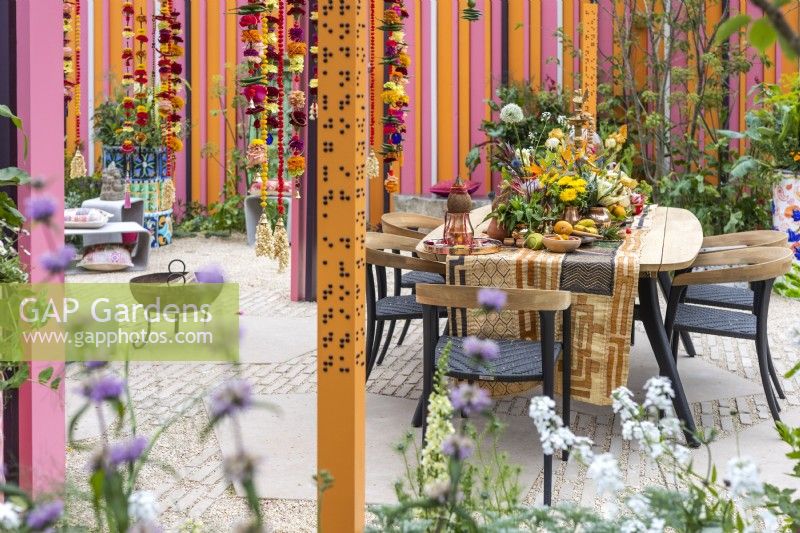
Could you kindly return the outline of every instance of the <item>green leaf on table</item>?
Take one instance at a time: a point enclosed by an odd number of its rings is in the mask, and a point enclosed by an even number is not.
[[[762,53],[776,41],[777,35],[775,30],[766,18],[762,18],[755,21],[751,26],[748,34],[748,38],[752,46],[756,48]]]
[[[715,40],[715,44],[719,44],[727,40],[730,36],[744,28],[751,21],[751,17],[746,14],[739,14],[729,18],[719,26]]]

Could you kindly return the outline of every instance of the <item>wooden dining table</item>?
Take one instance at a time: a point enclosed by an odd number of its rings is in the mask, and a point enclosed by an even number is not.
[[[648,226],[641,238],[639,258],[638,308],[635,318],[642,322],[651,345],[661,375],[671,380],[675,394],[673,403],[677,416],[684,422],[687,439],[692,446],[698,444],[693,435],[696,428],[664,326],[658,296],[658,274],[681,270],[691,266],[701,249],[703,237],[701,224],[690,211],[678,208],[658,206],[650,210]],[[484,234],[488,224],[486,217],[491,210],[489,205],[471,211],[470,216],[476,236]],[[424,241],[430,239],[441,239],[443,234],[443,225],[429,233],[416,247],[419,252],[425,253]]]

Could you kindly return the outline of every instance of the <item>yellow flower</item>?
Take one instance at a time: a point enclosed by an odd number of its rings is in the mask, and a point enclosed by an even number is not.
[[[318,79],[316,78],[312,78],[309,82],[309,87],[312,88],[317,88],[318,86]]]
[[[574,189],[565,189],[560,193],[559,197],[562,202],[569,202],[574,201],[577,197],[577,191]]]
[[[570,185],[575,188],[586,187],[587,183],[584,179],[580,178],[576,178],[571,180]]]
[[[261,145],[265,144],[265,141],[264,140],[259,138],[254,138],[256,139],[251,140],[250,145],[252,146],[257,145]]]
[[[558,180],[557,184],[560,186],[568,186],[572,181],[572,177],[567,175],[568,176],[563,176]]]
[[[267,112],[271,114],[277,114],[279,110],[279,107],[277,103],[266,103],[264,107],[266,112]]]
[[[562,129],[560,128],[553,128],[549,133],[548,137],[555,138],[559,139],[560,140],[564,139],[564,134]]]

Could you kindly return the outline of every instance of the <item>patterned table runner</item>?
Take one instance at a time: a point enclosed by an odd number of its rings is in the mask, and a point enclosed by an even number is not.
[[[562,289],[572,291],[572,397],[597,405],[610,405],[610,393],[615,388],[628,383],[630,338],[639,273],[639,251],[646,226],[642,225],[620,243],[600,242],[567,255],[525,249],[505,248],[497,254],[469,256],[452,256],[448,258],[447,283],[451,284],[511,288]],[[486,315],[479,311],[453,310],[450,314],[450,323],[455,335],[477,335],[490,338],[517,338],[537,340],[539,332],[538,313],[505,311],[498,314]],[[511,394],[531,387],[512,384],[492,383],[493,394]],[[561,338],[561,317],[557,321],[557,339]],[[555,385],[560,388],[560,378]]]

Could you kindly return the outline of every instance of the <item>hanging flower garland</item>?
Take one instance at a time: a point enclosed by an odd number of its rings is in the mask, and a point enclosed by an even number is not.
[[[402,144],[406,128],[405,121],[407,108],[409,101],[406,89],[408,82],[408,68],[410,64],[410,57],[407,52],[407,45],[405,41],[404,22],[409,16],[402,0],[390,0],[391,5],[384,13],[382,24],[379,28],[387,34],[385,53],[382,64],[389,66],[389,80],[383,86],[382,99],[388,110],[382,119],[385,139],[382,148],[383,159],[390,167],[384,186],[388,193],[398,192],[399,188],[399,179],[395,176],[393,163],[402,157]]]
[[[367,161],[365,167],[367,178],[371,180],[379,176],[380,172],[380,165],[374,148],[375,144],[375,121],[373,117],[375,113],[375,90],[376,68],[375,24],[376,20],[375,0],[370,0],[369,13],[369,50],[368,63],[369,75],[368,100],[370,121],[369,124],[369,151]]]
[[[288,0],[289,8],[286,15],[293,17],[293,24],[288,31],[287,53],[289,64],[286,70],[293,73],[291,87],[288,97],[288,102],[290,107],[289,120],[293,130],[289,145],[292,155],[288,158],[287,165],[288,176],[293,179],[293,186],[296,198],[300,198],[301,180],[306,168],[306,161],[304,155],[303,129],[307,126],[308,120],[306,109],[306,93],[300,88],[305,59],[308,48],[303,39],[302,18],[305,14],[306,0]]]
[[[69,104],[73,98],[73,83],[71,76],[74,70],[74,51],[71,45],[72,41],[73,23],[73,2],[65,1],[63,5],[63,73],[65,90],[64,92],[65,106]]]
[[[68,33],[68,25],[65,23],[65,46],[64,50],[65,66],[65,76],[67,76],[67,59],[70,51],[74,50],[74,61],[72,61],[74,74],[73,80],[68,83],[65,77],[65,87],[72,86],[72,106],[75,119],[75,151],[70,166],[70,179],[86,176],[88,172],[85,160],[81,150],[81,62],[80,58],[81,48],[81,0],[74,0],[74,14],[70,18],[73,34],[72,42],[73,46],[69,48]],[[68,3],[65,3],[65,19],[66,21]]]
[[[252,125],[258,132],[258,137],[251,140],[247,150],[247,165],[250,170],[254,171],[261,183],[260,194],[262,211],[256,231],[256,256],[273,256],[273,235],[271,225],[267,216],[268,146],[272,141],[268,123],[267,108],[268,85],[277,71],[271,63],[271,56],[268,52],[275,35],[271,30],[275,17],[273,12],[277,7],[275,0],[248,0],[248,3],[239,7],[236,12],[240,17],[239,24],[242,29],[241,39],[244,44],[243,56],[248,64],[248,75],[238,80],[242,90],[242,94],[247,101],[246,115],[252,118]]]
[[[274,235],[273,250],[274,257],[278,262],[278,272],[284,272],[289,262],[289,246],[288,237],[283,220],[285,209],[283,201],[285,186],[284,178],[285,174],[284,147],[284,113],[282,108],[284,100],[284,51],[285,34],[284,23],[286,12],[284,0],[278,0],[277,43],[277,54],[278,58],[277,73],[277,96],[278,110],[277,143],[278,161],[277,178],[278,182],[277,193],[277,208],[278,216]],[[301,62],[290,60],[290,68],[296,69]]]
[[[155,18],[158,35],[158,44],[159,58],[158,63],[159,85],[156,95],[158,113],[161,119],[161,128],[162,138],[167,150],[167,174],[169,178],[164,185],[162,192],[164,207],[173,204],[176,194],[173,180],[175,165],[175,153],[183,149],[183,144],[180,138],[180,131],[181,111],[185,104],[184,99],[178,94],[182,86],[181,76],[182,66],[179,60],[183,53],[182,25],[178,19],[179,13],[173,9],[172,0],[163,0],[159,14]]]
[[[309,97],[309,109],[308,116],[309,120],[316,120],[318,113],[317,97],[318,81],[317,67],[318,63],[318,5],[317,0],[312,0],[310,3],[309,22],[310,20],[309,29],[310,37],[313,38],[313,42],[309,48],[309,55],[310,65],[309,70],[310,74],[308,91]]]

